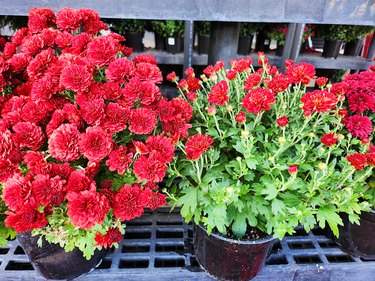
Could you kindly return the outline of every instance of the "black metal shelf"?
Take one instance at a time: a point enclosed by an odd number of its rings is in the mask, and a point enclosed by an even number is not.
[[[370,65],[374,64],[374,62],[368,59],[364,59],[360,57],[351,57],[340,55],[337,59],[329,58],[324,58],[318,55],[309,54],[305,55],[306,54],[298,56],[297,62],[307,62],[313,64],[315,68],[328,69],[356,69],[361,70],[368,69]]]
[[[124,239],[119,248],[107,255],[97,269],[78,279],[82,280],[132,280],[136,281],[157,280],[176,280],[205,281],[214,280],[203,271],[195,260],[192,241],[193,237],[192,226],[184,223],[177,210],[171,211],[167,208],[161,208],[154,212],[148,211],[140,218],[128,222]],[[341,251],[336,243],[326,237],[319,228],[307,233],[300,229],[294,236],[287,236],[282,240],[276,242],[263,269],[253,281],[289,281],[293,280],[314,281],[365,281],[374,280],[375,272],[375,261],[367,261],[353,257]],[[43,280],[33,269],[22,249],[16,241],[10,241],[6,247],[0,248],[0,280]]]

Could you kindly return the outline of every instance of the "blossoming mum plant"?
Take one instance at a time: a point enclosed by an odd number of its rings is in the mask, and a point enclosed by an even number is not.
[[[225,70],[222,62],[207,67],[200,79],[196,78],[192,69],[187,70],[188,79],[178,80],[173,73],[166,78],[177,82],[182,96],[190,102],[194,109],[192,124],[187,141],[178,143],[183,155],[171,163],[169,185],[180,179],[175,197],[171,196],[181,207],[181,214],[189,222],[192,218],[196,224],[201,224],[207,228],[208,233],[215,231],[225,236],[248,237],[251,229],[257,229],[281,239],[286,233],[293,234],[296,226],[303,225],[307,232],[317,224],[322,227],[328,225],[338,236],[338,225],[343,224],[338,212],[348,213],[352,221],[357,221],[360,212],[369,208],[368,202],[360,200],[363,183],[372,171],[372,166],[357,172],[353,159],[358,151],[366,154],[368,148],[349,136],[340,133],[345,126],[342,122],[345,111],[342,107],[345,92],[325,89],[306,92],[306,86],[315,75],[315,69],[311,64],[286,61],[286,75],[279,72],[276,67],[270,66],[261,52],[258,59],[261,66],[257,71],[253,68],[251,59],[233,60],[231,69]]]
[[[2,215],[5,220],[1,222],[3,239],[15,233],[31,231],[33,235],[40,235],[39,243],[44,238],[51,243],[60,244],[67,252],[79,247],[86,258],[90,258],[96,249],[111,247],[121,241],[126,221],[142,215],[145,207],[154,209],[165,203],[165,196],[157,192],[157,183],[161,181],[174,154],[174,143],[182,136],[187,135],[187,121],[191,115],[190,105],[180,97],[169,101],[162,96],[157,85],[162,81],[162,75],[153,56],[140,55],[131,60],[127,58],[132,50],[122,45],[124,38],[116,33],[100,34],[101,30],[109,29],[100,20],[96,12],[87,9],[73,10],[65,7],[56,14],[51,10],[34,8],[29,14],[28,27],[17,31],[0,56],[1,117],[0,122],[0,177],[2,197]]]

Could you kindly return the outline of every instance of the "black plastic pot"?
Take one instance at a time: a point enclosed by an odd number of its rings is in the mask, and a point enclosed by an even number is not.
[[[209,236],[203,226],[195,225],[194,230],[194,246],[196,258],[201,267],[210,275],[220,280],[232,280],[241,281],[253,279],[263,266],[266,258],[269,253],[275,239],[270,236],[261,239],[245,241],[226,238],[216,234],[212,233]]]
[[[364,40],[362,39],[359,39],[355,40],[348,42],[345,44],[344,53],[345,56],[359,56],[363,45]]]
[[[257,34],[256,41],[255,50],[257,51],[261,51],[265,53],[268,53],[270,49],[270,44],[271,40],[268,38],[267,37],[265,33],[261,31]]]
[[[144,47],[143,42],[144,32],[138,33],[140,32],[131,32],[127,31],[125,35],[126,42],[125,43],[126,46],[129,47],[133,48],[133,51],[137,52],[141,52],[144,51]]]
[[[360,225],[352,224],[349,220],[347,214],[342,214],[341,217],[343,219],[344,225],[339,227],[339,236],[336,240],[340,247],[343,251],[348,253],[351,255],[365,259],[369,259],[371,260],[375,259],[375,241],[373,238],[375,231],[375,212],[374,210],[370,212],[365,212],[361,214],[360,219]]]
[[[305,52],[307,44],[306,41],[302,43],[301,46],[300,50],[300,54],[303,54]]]
[[[275,55],[281,57],[283,53],[284,47],[284,45],[280,45],[278,42]]]
[[[184,38],[180,37],[167,37],[166,40],[166,51],[173,54],[183,52],[184,46]]]
[[[31,232],[25,232],[17,235],[17,239],[27,255],[35,270],[46,279],[67,279],[69,280],[80,276],[91,271],[100,263],[107,252],[106,250],[96,251],[90,260],[87,260],[83,255],[81,251],[77,248],[70,252],[67,252],[57,244],[50,244],[44,240],[41,248],[37,246],[38,236],[31,237]]]
[[[198,47],[197,45],[198,53],[201,54],[208,54],[209,51],[210,39],[209,35],[198,35]]]
[[[325,40],[324,43],[322,56],[326,58],[332,58],[337,59],[341,46],[343,42],[342,40]]]
[[[160,35],[155,33],[154,36],[155,34],[155,49],[161,51],[165,51],[166,49],[166,38]]]
[[[251,36],[239,36],[238,46],[237,53],[243,55],[247,55],[251,53],[251,47],[253,39],[253,35],[249,35]]]

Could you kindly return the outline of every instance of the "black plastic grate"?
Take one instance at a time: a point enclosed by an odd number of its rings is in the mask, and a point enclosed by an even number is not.
[[[107,255],[102,262],[95,270],[78,280],[135,280],[139,281],[154,280],[171,280],[202,281],[213,280],[199,266],[194,256],[192,224],[185,224],[179,214],[177,209],[171,211],[167,208],[161,208],[154,212],[148,210],[143,216],[128,223],[124,239],[118,249]],[[280,281],[299,280],[308,281],[331,280],[349,281],[375,280],[375,261],[371,261],[359,259],[342,252],[334,241],[326,237],[321,229],[315,229],[308,234],[302,229],[298,229],[295,236],[286,236],[282,241],[276,241],[263,269],[254,280],[267,280]],[[23,250],[16,241],[10,241],[6,247],[0,247],[0,280],[43,280],[34,270]]]

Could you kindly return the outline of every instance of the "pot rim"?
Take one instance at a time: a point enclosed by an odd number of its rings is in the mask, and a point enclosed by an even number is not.
[[[257,239],[245,240],[241,240],[228,238],[224,236],[211,232],[211,234],[209,236],[207,233],[207,229],[201,225],[199,224],[194,224],[196,228],[197,227],[198,227],[206,233],[209,237],[211,236],[216,238],[217,239],[222,240],[229,243],[249,245],[247,244],[259,244],[268,243],[277,239],[272,236],[273,235],[268,235],[264,237]]]

